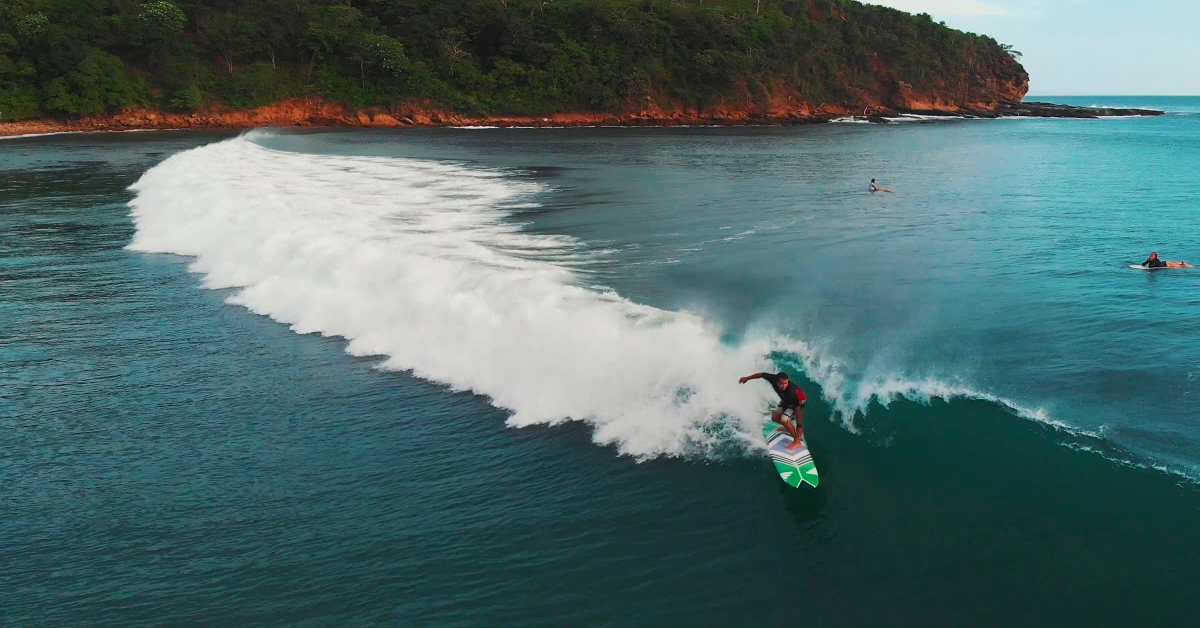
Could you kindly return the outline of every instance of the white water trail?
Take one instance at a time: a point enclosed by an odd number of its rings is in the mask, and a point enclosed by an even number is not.
[[[752,334],[733,347],[721,342],[722,329],[699,315],[659,309],[630,301],[613,292],[585,287],[588,255],[580,243],[568,237],[529,233],[510,220],[515,210],[530,206],[541,187],[503,173],[429,161],[380,157],[315,155],[272,150],[254,143],[258,132],[177,154],[147,172],[131,189],[137,194],[130,204],[136,231],[130,250],[192,256],[191,271],[204,275],[204,287],[238,289],[227,301],[287,324],[297,332],[344,337],[351,355],[385,357],[381,366],[487,396],[495,406],[511,411],[508,425],[523,426],[578,420],[592,425],[595,441],[641,459],[662,455],[705,455],[760,444],[758,425],[774,394],[762,383],[737,385],[739,375],[798,366],[821,390],[848,430],[873,402],[886,406],[899,396],[927,404],[932,398],[975,398],[997,403],[1028,419],[1055,424],[1045,413],[987,393],[933,379],[867,379],[846,369],[829,351],[767,330]]]
[[[721,330],[700,317],[636,304],[614,293],[581,287],[580,274],[555,260],[578,259],[582,248],[571,238],[527,233],[506,219],[539,188],[498,173],[434,162],[392,158],[299,154],[266,149],[244,136],[174,155],[145,174],[132,188],[137,194],[131,204],[136,233],[129,249],[192,256],[191,271],[204,275],[205,288],[239,288],[228,301],[290,325],[296,332],[345,337],[351,354],[387,356],[382,366],[488,396],[494,405],[509,410],[513,427],[580,419],[593,425],[595,441],[636,457],[702,453],[738,440],[750,443],[771,390],[764,386],[738,386],[737,377],[766,367],[767,345],[749,342],[731,348],[720,342]]]

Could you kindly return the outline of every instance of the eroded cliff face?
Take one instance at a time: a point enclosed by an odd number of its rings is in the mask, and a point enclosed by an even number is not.
[[[734,86],[721,102],[699,107],[653,98],[627,101],[619,110],[611,112],[565,112],[542,116],[469,116],[425,102],[409,102],[389,108],[350,109],[317,97],[294,98],[259,108],[242,110],[214,107],[186,114],[140,109],[74,119],[44,120],[0,123],[0,135],[103,130],[213,128],[249,128],[265,126],[390,127],[453,126],[574,126],[603,124],[637,126],[661,126],[711,124],[739,125],[746,124],[819,122],[846,115],[885,115],[895,113],[959,114],[989,114],[1020,102],[1028,90],[1028,75],[1017,62],[1006,54],[991,61],[991,65],[950,85],[916,86],[895,78],[888,69],[877,64],[875,85],[842,102],[815,102],[781,80],[773,82],[766,95],[754,95],[743,85]]]
[[[898,111],[918,113],[992,113],[1005,106],[1020,103],[1028,91],[1028,75],[1003,79],[991,76],[974,82],[965,88],[946,86],[934,89],[917,89],[905,82],[898,81],[885,101]]]
[[[897,77],[892,69],[876,57],[872,59],[871,67],[876,79],[876,87],[873,95],[879,98],[882,105],[900,112],[942,114],[964,113],[987,114],[1020,103],[1028,92],[1029,76],[1022,66],[1009,54],[997,49],[982,58],[974,60],[972,71],[947,80],[939,80],[916,86]]]
[[[1005,105],[1021,102],[1028,89],[1028,79],[1020,83],[1002,83],[998,81],[990,81],[995,84],[981,90],[964,92],[951,88],[945,88],[928,91],[922,91],[905,82],[898,82],[885,100],[891,107],[901,112],[924,113],[991,113]]]

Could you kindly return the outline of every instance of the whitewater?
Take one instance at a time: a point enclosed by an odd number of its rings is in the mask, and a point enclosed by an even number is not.
[[[740,375],[797,365],[818,385],[847,428],[855,432],[854,417],[901,397],[926,403],[936,398],[972,398],[993,401],[1017,415],[1055,425],[1047,413],[962,384],[900,375],[869,379],[852,376],[834,352],[761,326],[734,342],[719,325],[694,312],[664,310],[631,301],[597,283],[587,246],[571,237],[527,232],[515,215],[536,206],[546,186],[501,170],[409,158],[307,154],[270,149],[257,143],[271,134],[258,131],[177,154],[149,170],[132,187],[131,215],[136,228],[129,250],[191,257],[190,271],[203,275],[204,288],[233,290],[227,301],[286,324],[297,333],[343,337],[352,356],[381,356],[380,369],[409,372],[457,391],[474,391],[511,413],[507,423],[514,427],[582,420],[592,426],[595,442],[640,459],[664,455],[710,455],[759,445],[758,425],[773,396],[763,384],[738,385]]]

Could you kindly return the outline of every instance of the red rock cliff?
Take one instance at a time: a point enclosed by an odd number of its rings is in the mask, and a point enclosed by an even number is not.
[[[604,124],[639,126],[666,126],[692,124],[748,124],[818,122],[845,115],[877,115],[902,112],[946,114],[988,114],[1021,101],[1028,89],[1028,75],[1019,63],[1004,53],[970,76],[962,76],[953,84],[919,87],[895,78],[889,69],[877,63],[874,69],[876,84],[844,102],[815,102],[780,80],[764,95],[753,96],[745,86],[735,86],[723,101],[702,108],[651,98],[628,102],[617,112],[565,112],[544,116],[469,116],[422,102],[405,103],[391,108],[350,109],[315,97],[296,98],[249,110],[214,107],[191,113],[130,109],[107,115],[68,119],[26,121],[0,124],[0,135],[58,132],[141,129],[248,128],[263,126],[398,127],[481,125],[498,126],[570,126]]]

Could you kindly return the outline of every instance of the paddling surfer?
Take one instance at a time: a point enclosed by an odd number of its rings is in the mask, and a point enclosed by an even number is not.
[[[1159,259],[1157,252],[1152,252],[1146,261],[1141,264],[1148,268],[1189,268],[1192,266],[1184,261],[1166,261]]]
[[[803,445],[802,410],[806,402],[806,397],[803,391],[791,381],[787,373],[782,371],[775,374],[761,372],[740,378],[738,383],[742,384],[754,379],[764,379],[768,381],[780,398],[780,406],[773,411],[771,420],[782,425],[793,438],[793,442],[785,448],[789,450],[797,449]]]

